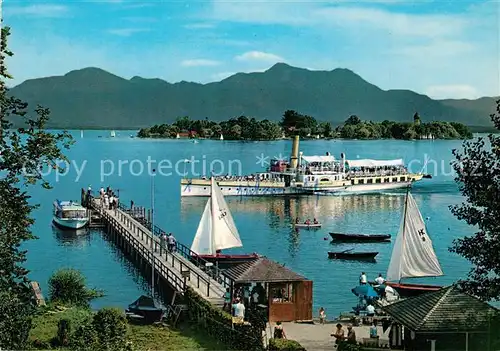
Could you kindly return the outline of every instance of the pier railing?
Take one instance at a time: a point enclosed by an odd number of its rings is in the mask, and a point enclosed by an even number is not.
[[[192,263],[214,280],[226,288],[230,288],[232,280],[224,274],[224,272],[215,265],[204,259],[185,245],[176,240],[175,251],[183,257]],[[167,233],[159,227],[155,225],[152,231],[152,224],[148,217],[145,216],[143,211],[134,211],[134,209],[128,208],[122,203],[120,201],[118,208],[129,215],[153,233],[153,234],[159,241],[160,236]],[[176,255],[172,255],[172,266],[174,264],[175,256]],[[158,243],[155,243],[156,246]]]

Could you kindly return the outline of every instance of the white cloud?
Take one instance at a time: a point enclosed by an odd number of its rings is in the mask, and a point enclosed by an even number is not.
[[[476,99],[482,96],[477,90],[477,89],[469,85],[463,84],[458,84],[456,85],[447,85],[431,86],[426,89],[425,94],[434,99],[442,99],[453,98],[460,99],[464,98],[471,99]]]
[[[198,23],[192,23],[184,25],[183,27],[187,29],[206,29],[215,28],[216,26],[214,23],[202,22]]]
[[[61,17],[67,15],[70,9],[67,6],[50,4],[35,4],[37,5],[17,6],[5,6],[4,12],[4,16],[8,17],[11,16],[26,16],[49,17]]]
[[[220,62],[215,60],[203,59],[187,59],[189,60],[184,60],[181,62],[181,66],[188,67],[211,66],[216,66],[220,64]]]
[[[468,42],[456,40],[438,40],[434,41],[431,41],[425,44],[410,45],[399,47],[392,51],[397,54],[415,58],[416,57],[424,57],[428,59],[432,57],[436,59],[441,58],[459,58],[460,55],[473,51],[475,48],[474,44]]]
[[[209,17],[219,20],[231,22],[239,22],[261,24],[280,24],[288,26],[316,26],[324,31],[326,27],[354,28],[357,30],[368,27],[372,29],[383,30],[394,36],[413,36],[434,37],[444,35],[451,35],[461,31],[467,23],[467,19],[459,16],[449,15],[423,14],[415,14],[403,13],[370,7],[351,6],[351,3],[338,2],[333,6],[327,2],[292,2],[281,0],[270,2],[248,2],[220,0],[214,0]]]
[[[149,31],[149,29],[143,28],[122,28],[120,29],[111,29],[107,31],[108,33],[119,36],[127,37],[137,33],[145,32]]]
[[[235,57],[235,60],[240,61],[252,61],[273,62],[283,62],[284,60],[285,59],[275,54],[258,51],[249,51]]]

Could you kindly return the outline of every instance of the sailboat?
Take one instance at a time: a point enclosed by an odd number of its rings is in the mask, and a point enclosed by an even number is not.
[[[220,140],[224,140],[222,133],[220,136]]]
[[[84,132],[85,131],[81,130],[81,138],[85,137],[84,136]]]
[[[113,129],[110,134],[110,137],[115,137],[116,135],[115,131]]]
[[[407,278],[432,277],[442,276],[443,272],[433,247],[432,241],[427,232],[424,220],[414,199],[408,189],[406,196],[404,212],[399,231],[396,239],[387,273],[387,281],[385,284],[396,289],[401,296],[414,296],[422,293],[439,290],[441,286],[401,283],[402,279]]]
[[[200,257],[210,262],[238,263],[250,260],[259,257],[256,253],[240,255],[230,255],[222,254],[222,250],[239,247],[243,246],[240,236],[226,202],[220,188],[216,183],[213,176],[211,179],[211,195],[207,202],[191,247],[191,251],[195,253]]]

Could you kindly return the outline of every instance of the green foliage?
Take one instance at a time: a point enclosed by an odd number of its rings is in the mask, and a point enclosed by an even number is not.
[[[337,351],[363,351],[363,349],[361,345],[357,344],[353,344],[346,341],[341,341],[338,345]]]
[[[96,331],[91,323],[86,323],[88,324],[83,324],[79,326],[71,337],[70,348],[74,350],[91,351],[96,351],[101,349],[99,343],[98,335]]]
[[[306,349],[298,342],[294,340],[284,339],[277,339],[271,338],[270,340],[269,338],[268,349],[270,351],[305,351]]]
[[[39,106],[35,109],[35,115],[30,117],[27,104],[9,95],[5,80],[11,78],[5,65],[6,57],[13,55],[7,48],[7,39],[11,30],[5,26],[1,30],[0,58],[0,175],[0,252],[0,348],[9,349],[26,349],[32,316],[35,310],[36,304],[27,276],[28,272],[23,266],[27,252],[22,249],[22,243],[35,238],[30,229],[34,222],[30,215],[37,206],[29,203],[27,191],[31,185],[41,184],[45,188],[50,188],[49,183],[41,176],[40,167],[46,166],[58,169],[57,161],[64,158],[59,146],[69,147],[71,139],[68,133],[47,133],[44,129],[49,117],[49,111]],[[12,129],[13,121],[24,128]]]
[[[452,164],[457,174],[455,179],[466,201],[460,205],[455,205],[450,207],[452,213],[459,219],[476,228],[476,234],[454,240],[450,251],[458,254],[468,260],[473,266],[466,279],[459,282],[461,287],[467,292],[484,300],[500,300],[500,182],[500,136],[491,134],[486,139],[482,138],[471,141],[464,142],[462,151],[452,150],[456,159]],[[496,127],[500,128],[500,100],[497,100],[497,113],[491,116]]]
[[[97,297],[102,296],[102,293],[93,289],[87,289],[85,278],[80,271],[73,269],[60,269],[51,276],[48,283],[49,285],[49,297],[51,302],[64,304],[68,305],[87,306],[89,301]]]
[[[54,344],[58,346],[66,346],[70,343],[69,342],[71,331],[71,320],[69,319],[62,319],[58,321],[58,327],[57,334],[54,340]]]
[[[468,139],[472,138],[472,134],[466,126],[460,123],[452,122],[441,122],[421,123],[420,117],[417,112],[414,117],[414,123],[405,122],[401,123],[388,121],[387,120],[380,123],[376,123],[371,121],[362,121],[358,116],[352,115],[346,120],[343,126],[338,127],[336,131],[340,134],[340,137],[347,139],[372,139],[389,138],[409,140],[416,139],[425,139],[430,135],[436,139]]]
[[[190,322],[198,326],[198,328],[203,330],[210,336],[218,340],[230,349],[241,350],[263,350],[262,333],[261,326],[255,323],[251,326],[241,325],[236,325],[232,329],[232,318],[230,314],[215,307],[200,296],[195,291],[188,287],[185,294],[186,302],[188,306],[188,311]]]
[[[113,308],[103,308],[96,313],[93,318],[92,325],[96,333],[102,350],[120,350],[126,347],[127,321],[123,311]]]

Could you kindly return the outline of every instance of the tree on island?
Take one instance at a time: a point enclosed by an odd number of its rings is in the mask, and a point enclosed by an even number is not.
[[[462,151],[452,150],[456,159],[453,163],[453,167],[457,173],[456,180],[465,199],[463,204],[449,207],[453,214],[459,219],[475,227],[477,231],[474,235],[454,240],[450,251],[458,254],[468,260],[473,265],[466,279],[459,281],[460,286],[467,292],[486,301],[495,300],[500,300],[500,182],[500,136],[491,134],[485,138],[464,142]],[[500,128],[500,101],[498,99],[496,113],[491,115],[492,120],[496,128]]]
[[[40,184],[45,188],[50,188],[49,183],[42,178],[39,166],[47,166],[57,170],[59,165],[55,161],[65,158],[58,146],[69,147],[71,137],[66,133],[48,133],[44,130],[50,111],[39,106],[35,110],[35,115],[30,117],[27,110],[28,105],[15,97],[9,96],[5,81],[12,78],[5,67],[5,58],[14,55],[7,49],[7,39],[11,30],[7,27],[1,27],[0,68],[0,175],[0,325],[0,349],[27,349],[28,338],[36,305],[34,294],[29,284],[28,271],[23,265],[26,260],[27,251],[21,248],[24,242],[35,239],[31,230],[34,220],[31,216],[33,210],[38,207],[29,202],[30,197],[26,191],[30,186]],[[24,120],[25,127],[12,131],[12,121]]]

